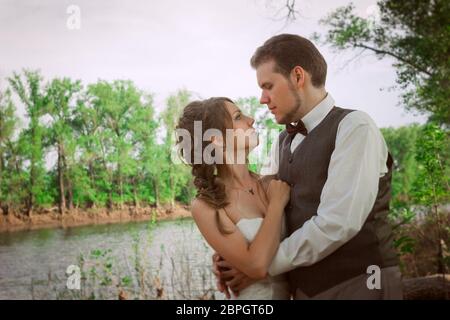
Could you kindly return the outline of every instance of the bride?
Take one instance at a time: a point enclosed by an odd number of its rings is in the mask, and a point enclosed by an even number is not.
[[[192,215],[202,235],[214,250],[237,269],[255,281],[236,296],[231,299],[290,299],[288,285],[283,276],[272,277],[267,274],[272,261],[276,258],[277,249],[282,236],[284,206],[289,202],[290,188],[286,183],[279,180],[264,181],[257,175],[248,170],[247,161],[248,153],[258,145],[257,135],[253,127],[254,120],[243,114],[229,98],[211,98],[207,100],[192,102],[186,106],[176,128],[178,144],[186,143],[185,139],[191,139],[187,145],[195,147],[180,149],[181,155],[191,167],[197,194],[192,203]],[[214,154],[220,161],[205,161],[203,155],[211,143],[214,148]],[[209,139],[204,139],[204,133],[210,129],[216,129]],[[245,161],[235,161],[243,152]],[[198,132],[198,121],[201,121],[201,133]],[[197,162],[199,152],[203,156]],[[181,137],[180,131],[188,134]],[[196,161],[190,161],[196,157]]]

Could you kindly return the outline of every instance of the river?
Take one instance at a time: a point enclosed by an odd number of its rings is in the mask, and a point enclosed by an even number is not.
[[[214,280],[211,270],[211,257],[212,251],[201,236],[197,228],[191,219],[152,223],[148,222],[134,222],[119,224],[96,225],[61,229],[47,229],[0,233],[0,299],[117,299],[120,293],[127,299],[196,299],[206,295],[214,295]],[[68,280],[71,275],[66,272],[70,265],[80,276],[79,287],[68,285]]]

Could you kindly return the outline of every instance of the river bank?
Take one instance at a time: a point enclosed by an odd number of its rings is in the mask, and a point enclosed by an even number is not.
[[[59,213],[57,208],[43,209],[34,213],[31,217],[11,213],[7,215],[0,215],[0,232],[11,232],[27,230],[33,230],[45,228],[64,228],[88,225],[108,224],[135,221],[149,221],[153,219],[157,221],[171,220],[190,217],[191,215],[188,206],[177,204],[171,209],[169,206],[139,208],[129,207],[122,209],[107,210],[106,208],[84,209],[73,209],[62,214]]]
[[[133,299],[196,299],[216,288],[211,266],[212,251],[206,244],[192,219],[172,219],[151,225],[149,221],[135,221],[81,226],[73,228],[54,228],[25,231],[0,233],[0,300],[10,299],[51,300],[80,300],[88,299],[103,300],[116,299],[122,291],[121,298]],[[67,271],[70,266],[78,267],[81,275],[80,290],[73,290],[66,287],[71,271]]]

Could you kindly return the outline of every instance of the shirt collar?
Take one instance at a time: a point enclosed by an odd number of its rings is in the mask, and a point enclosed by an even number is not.
[[[328,92],[323,100],[313,108],[310,112],[305,115],[302,119],[308,132],[311,132],[326,116],[331,110],[334,106],[335,102],[332,96]]]

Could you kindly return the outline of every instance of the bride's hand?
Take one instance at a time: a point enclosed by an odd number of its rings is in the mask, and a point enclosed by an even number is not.
[[[286,183],[283,181],[273,179],[275,180],[271,180],[267,191],[267,196],[270,204],[274,204],[279,205],[284,208],[288,203],[290,198],[290,186]]]

